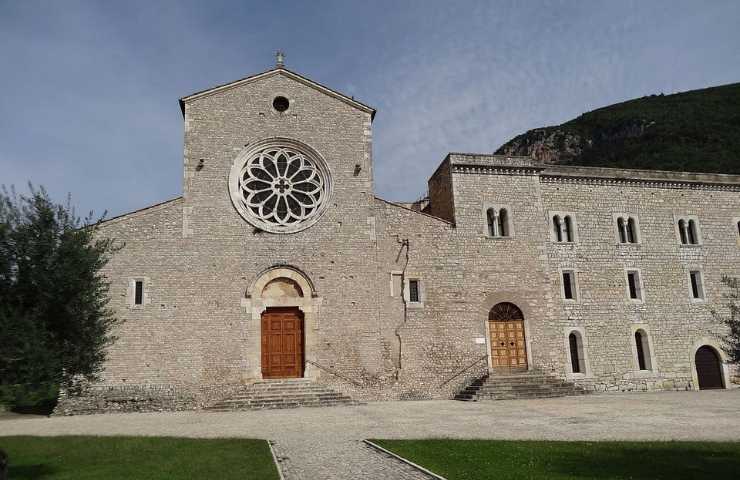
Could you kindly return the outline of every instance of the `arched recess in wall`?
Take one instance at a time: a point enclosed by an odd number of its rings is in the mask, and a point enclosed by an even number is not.
[[[712,346],[703,345],[695,352],[695,366],[697,374],[698,384],[700,390],[711,389],[722,389],[724,386],[721,361],[719,355]]]
[[[639,376],[649,376],[657,374],[658,370],[657,360],[653,340],[653,336],[647,324],[641,323],[631,325],[629,341],[633,357],[633,368],[635,373]]]
[[[719,342],[712,338],[704,337],[696,342],[690,350],[692,370],[692,377],[694,389],[698,390],[709,389],[719,389],[726,388],[730,384],[729,379],[729,371],[727,365],[728,359]]]
[[[634,337],[636,357],[637,366],[639,371],[650,371],[653,369],[651,357],[651,352],[649,338],[647,332],[643,329],[637,329],[634,333]]]
[[[590,377],[591,375],[587,352],[587,341],[583,327],[566,327],[565,333],[566,367],[566,376],[571,378]]]
[[[250,285],[242,302],[246,316],[246,348],[243,353],[243,362],[246,366],[243,376],[246,382],[266,378],[318,378],[320,372],[315,364],[317,351],[317,331],[320,320],[320,311],[321,299],[308,276],[295,267],[282,265],[269,268],[257,275]],[[293,342],[291,352],[295,352],[293,357],[285,356],[285,361],[273,362],[271,358],[279,358],[283,352],[270,352],[270,342],[265,342],[265,335],[271,334],[271,328],[277,324],[278,331],[272,333],[283,335],[285,330],[287,337]]]

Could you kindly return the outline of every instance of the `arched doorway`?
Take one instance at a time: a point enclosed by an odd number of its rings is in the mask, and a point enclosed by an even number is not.
[[[576,330],[574,330],[569,333],[568,338],[569,354],[572,374],[586,374],[585,357],[583,345],[583,339],[580,332]]]
[[[724,388],[723,380],[723,376],[720,358],[716,351],[711,347],[707,345],[703,345],[695,352],[695,363],[699,388],[700,390],[709,389],[720,389]]]
[[[320,306],[321,300],[309,278],[297,269],[289,266],[277,266],[264,271],[255,278],[242,302],[249,319],[245,326],[246,348],[243,359],[246,367],[243,378],[245,382],[269,378],[318,378],[319,372],[312,364],[315,359]]]
[[[526,341],[523,314],[517,306],[508,302],[503,302],[495,305],[489,312],[489,325],[491,356],[491,367],[494,369],[522,371],[528,368],[527,362]]]

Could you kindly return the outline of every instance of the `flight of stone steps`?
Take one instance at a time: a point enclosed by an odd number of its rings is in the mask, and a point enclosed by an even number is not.
[[[356,405],[360,403],[345,395],[307,379],[282,379],[278,380],[264,380],[245,387],[242,391],[226,399],[220,401],[206,408],[209,411],[260,410],[267,409],[278,409],[304,407],[319,407],[345,405]]]
[[[477,380],[456,395],[453,399],[463,401],[500,400],[534,398],[545,398],[582,395],[589,392],[570,382],[565,381],[557,377],[539,372],[526,372],[524,373],[497,375],[489,375]]]

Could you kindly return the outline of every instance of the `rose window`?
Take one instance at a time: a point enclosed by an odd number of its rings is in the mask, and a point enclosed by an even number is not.
[[[272,232],[294,232],[306,228],[316,221],[325,207],[329,193],[329,181],[328,170],[320,156],[307,146],[291,141],[283,141],[254,147],[237,159],[232,169],[230,183],[232,200],[243,217],[261,229]]]

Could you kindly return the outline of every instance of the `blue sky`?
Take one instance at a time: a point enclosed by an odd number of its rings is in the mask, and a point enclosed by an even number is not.
[[[669,93],[740,81],[740,3],[736,1],[430,1],[162,1],[65,1],[0,0],[0,184],[24,187],[28,181],[44,186],[60,201],[69,192],[81,212],[107,210],[112,216],[181,194],[182,120],[177,101],[181,96],[268,69],[274,64],[274,50],[284,49],[288,68],[378,108],[373,131],[376,191],[383,198],[408,201],[424,194],[427,179],[448,151],[491,152],[508,139],[531,128],[561,123],[587,110],[652,93]]]

